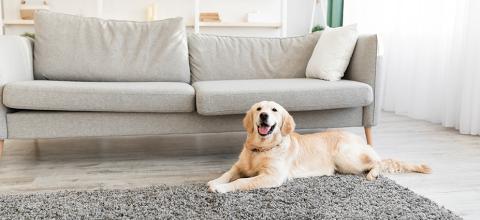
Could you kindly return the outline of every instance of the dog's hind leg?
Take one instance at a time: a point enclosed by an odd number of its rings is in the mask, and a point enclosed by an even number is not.
[[[336,167],[336,171],[341,173],[348,174],[355,174],[355,175],[364,173],[365,171],[369,171],[373,170],[372,177],[377,171],[376,167],[380,160],[379,156],[377,155],[371,147],[365,144],[355,143],[347,143],[339,145],[338,151],[334,158],[334,162]]]
[[[371,181],[376,179],[379,175],[381,171],[381,164],[377,162],[373,167],[368,173],[366,177],[367,179],[367,180]]]

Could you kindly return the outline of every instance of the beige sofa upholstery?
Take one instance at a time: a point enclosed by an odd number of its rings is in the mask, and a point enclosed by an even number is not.
[[[381,82],[377,69],[377,35],[364,35],[359,38],[351,61],[343,80],[333,82],[305,78],[304,70],[315,44],[321,33],[298,38],[244,38],[197,35],[183,35],[185,40],[196,38],[188,43],[189,66],[193,82],[185,82],[184,67],[177,73],[162,72],[164,67],[157,69],[168,81],[150,80],[144,74],[158,71],[145,66],[148,70],[135,78],[135,74],[129,75],[128,82],[121,82],[115,76],[115,72],[112,68],[108,75],[112,80],[100,76],[99,81],[78,80],[93,73],[100,74],[92,63],[97,62],[98,57],[76,59],[76,67],[86,65],[85,76],[76,76],[82,73],[81,69],[76,68],[72,79],[47,79],[48,73],[35,76],[37,66],[32,61],[36,55],[36,63],[46,60],[54,71],[56,63],[50,61],[57,56],[34,52],[32,41],[16,36],[4,36],[0,38],[0,138],[19,139],[101,136],[173,134],[242,131],[241,118],[250,105],[261,100],[273,100],[285,106],[294,116],[298,129],[362,126],[371,127],[377,123],[379,112],[379,90]],[[133,39],[125,40],[115,39],[126,44],[109,51],[109,41],[97,44],[102,47],[103,57],[127,48],[140,41]],[[48,50],[49,38],[35,42],[35,47],[41,46]],[[155,55],[155,51],[136,50],[137,53],[148,53],[150,57]],[[147,37],[150,26],[140,24]],[[289,64],[286,55],[295,56]],[[69,72],[63,72],[61,77],[70,77]],[[55,50],[63,50],[59,45],[55,45]],[[59,64],[58,68],[65,68],[65,64]],[[251,55],[236,54],[240,51]],[[41,21],[38,27],[46,26]],[[180,74],[171,77],[167,74]],[[101,28],[96,31],[108,31]],[[123,71],[121,77],[127,77]],[[105,22],[88,20],[88,22]],[[210,47],[218,44],[214,49]],[[155,62],[155,58],[148,61]]]
[[[241,114],[247,111],[253,103],[265,100],[276,100],[284,107],[290,111],[308,111],[332,109],[351,108],[362,106],[367,106],[373,102],[373,94],[372,89],[368,84],[347,80],[343,80],[336,82],[330,82],[316,79],[300,78],[294,78],[292,79],[262,79],[240,80],[202,81],[193,84],[196,94],[197,111],[203,115],[212,115]]]

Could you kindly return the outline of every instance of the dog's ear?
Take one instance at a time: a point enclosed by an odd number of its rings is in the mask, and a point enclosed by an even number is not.
[[[243,125],[248,134],[253,133],[254,129],[253,124],[253,114],[251,110],[249,110],[246,114],[244,118],[243,119]]]
[[[285,136],[291,133],[295,130],[295,126],[296,126],[292,116],[287,112],[285,112],[285,114],[283,116],[283,120],[281,130],[282,135]]]

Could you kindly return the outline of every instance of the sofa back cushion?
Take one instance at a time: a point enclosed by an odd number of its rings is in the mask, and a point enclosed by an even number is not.
[[[45,11],[38,11],[35,16],[34,74],[37,79],[80,81],[109,81],[114,82],[127,81],[169,81],[190,82],[190,73],[188,59],[188,48],[184,24],[182,18],[175,18],[158,21],[150,22],[116,21],[62,14]]]
[[[305,78],[306,67],[320,34],[319,32],[307,36],[287,38],[263,38],[241,37],[217,36],[198,34],[189,34],[188,39],[190,66],[192,74],[192,81],[225,80],[283,78]]]

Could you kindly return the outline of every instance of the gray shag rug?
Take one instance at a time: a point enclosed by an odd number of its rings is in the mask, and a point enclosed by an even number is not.
[[[278,188],[221,194],[209,193],[205,184],[198,184],[178,186],[157,186],[128,190],[64,191],[60,192],[6,195],[0,195],[0,218],[5,219],[144,219],[346,219],[460,219],[454,213],[415,193],[389,179],[382,177],[375,181],[369,182],[362,177],[347,175],[336,175],[292,180]]]

